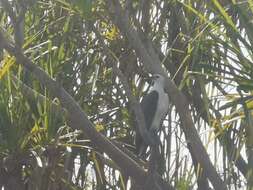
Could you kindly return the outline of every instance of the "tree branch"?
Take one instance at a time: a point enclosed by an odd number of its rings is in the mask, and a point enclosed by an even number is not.
[[[108,3],[110,7],[114,7],[113,19],[115,23],[121,31],[127,38],[141,60],[147,70],[152,73],[158,73],[163,75],[166,79],[167,84],[166,87],[166,91],[169,95],[171,100],[175,105],[180,117],[182,124],[182,129],[184,132],[187,142],[191,145],[193,153],[196,155],[197,160],[203,168],[215,189],[220,189],[224,190],[227,189],[225,184],[222,180],[218,174],[209,157],[206,151],[194,126],[194,125],[189,108],[189,104],[186,98],[183,93],[179,91],[175,84],[168,78],[167,74],[161,66],[160,61],[157,55],[155,56],[150,55],[146,49],[138,34],[129,23],[129,21],[119,2],[115,0],[110,0]]]
[[[64,88],[60,87],[58,83],[54,80],[49,77],[43,70],[36,65],[28,58],[22,53],[20,49],[14,46],[12,42],[8,41],[4,36],[2,30],[0,30],[0,41],[3,46],[3,48],[7,50],[11,55],[15,56],[18,63],[22,65],[27,69],[44,85],[49,89],[49,91],[59,99],[63,107],[68,111],[70,119],[72,124],[71,128],[82,130],[90,139],[92,143],[109,155],[110,158],[115,161],[118,166],[126,173],[134,179],[136,180],[136,182],[141,184],[146,181],[146,172],[134,161],[130,158],[103,135],[97,132],[93,124],[89,121],[87,116],[82,109],[73,98],[66,92]]]

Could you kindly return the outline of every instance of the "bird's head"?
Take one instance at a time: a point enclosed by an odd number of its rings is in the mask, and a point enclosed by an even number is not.
[[[154,86],[156,84],[160,84],[158,85],[164,86],[165,79],[162,75],[158,74],[154,74],[151,78],[151,85]]]

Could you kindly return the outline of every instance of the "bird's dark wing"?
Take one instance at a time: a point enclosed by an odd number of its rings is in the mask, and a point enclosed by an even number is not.
[[[152,123],[156,110],[157,110],[158,98],[159,95],[157,91],[151,91],[150,93],[143,97],[143,98],[140,104],[143,112],[146,123],[147,129],[149,129]]]
[[[147,130],[149,129],[151,125],[157,108],[158,96],[158,92],[154,91],[151,91],[150,93],[143,97],[143,98],[140,104],[143,112]],[[143,156],[145,153],[148,145],[144,142],[137,126],[136,131],[135,141],[136,147],[136,152],[139,156]]]
[[[151,91],[149,94],[145,95],[141,101],[140,105],[143,112],[147,130],[149,129],[151,125],[157,108],[158,96],[159,96],[158,92],[154,91]],[[136,131],[135,141],[136,147],[136,153],[141,156],[143,156],[143,154],[145,154],[146,149],[148,145],[144,142],[137,126]]]

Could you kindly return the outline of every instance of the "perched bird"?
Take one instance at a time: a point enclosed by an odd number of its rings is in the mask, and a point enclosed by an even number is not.
[[[162,75],[156,74],[152,76],[152,80],[151,87],[147,95],[144,96],[140,103],[142,111],[143,112],[146,125],[146,127],[152,138],[155,138],[162,124],[162,122],[166,115],[168,110],[169,102],[167,92],[166,94],[164,90],[165,84],[165,79]],[[146,155],[145,154],[148,146],[145,142],[140,134],[138,127],[137,126],[135,141],[137,154],[140,156]]]

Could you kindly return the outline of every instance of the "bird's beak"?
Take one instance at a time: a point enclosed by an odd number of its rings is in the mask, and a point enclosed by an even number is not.
[[[151,76],[151,77],[146,78],[146,81],[150,84],[152,84],[155,78],[156,77]]]
[[[147,82],[150,84],[154,84],[153,83],[157,78],[157,76],[153,75],[154,76],[149,76],[151,77],[147,78]]]

